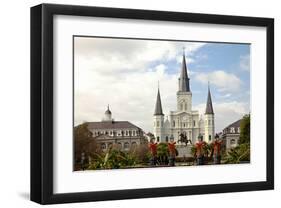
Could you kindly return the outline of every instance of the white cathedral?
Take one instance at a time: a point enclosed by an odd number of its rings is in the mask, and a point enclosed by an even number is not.
[[[208,87],[208,91],[206,109],[204,115],[199,115],[198,110],[192,110],[192,93],[190,89],[190,80],[187,73],[187,69],[185,57],[185,54],[183,53],[182,67],[180,77],[178,82],[177,101],[177,110],[170,112],[165,121],[164,120],[164,113],[163,113],[161,100],[159,86],[158,89],[154,115],[153,118],[153,125],[154,135],[157,142],[167,142],[171,136],[175,141],[179,141],[179,135],[181,134],[186,135],[187,139],[192,141],[192,144],[196,142],[199,135],[203,136],[203,140],[207,142],[213,141],[215,132],[214,113],[212,103],[211,95],[209,85]]]

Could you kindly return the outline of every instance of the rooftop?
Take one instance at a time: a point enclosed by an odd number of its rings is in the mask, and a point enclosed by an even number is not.
[[[242,119],[240,119],[236,121],[226,127],[225,129],[233,127],[236,128],[240,127],[240,126]]]
[[[87,122],[89,130],[90,129],[115,129],[132,128],[136,128],[140,129],[140,128],[133,124],[127,121],[102,121],[100,122]]]

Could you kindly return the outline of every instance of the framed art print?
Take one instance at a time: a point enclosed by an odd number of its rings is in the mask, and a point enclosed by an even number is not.
[[[274,20],[269,18],[230,16],[112,8],[43,4],[31,8],[31,200],[43,204],[171,196],[274,189]]]

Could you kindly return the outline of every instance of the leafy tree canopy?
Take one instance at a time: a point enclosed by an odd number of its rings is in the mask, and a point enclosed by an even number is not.
[[[248,114],[244,116],[240,124],[240,135],[239,144],[251,143],[250,142],[250,114]]]

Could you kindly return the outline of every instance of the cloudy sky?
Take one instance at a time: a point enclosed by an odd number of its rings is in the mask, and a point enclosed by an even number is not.
[[[216,132],[220,132],[224,127],[240,118],[250,111],[250,45],[242,44],[209,43],[195,42],[158,41],[152,40],[119,39],[84,37],[74,37],[74,90],[75,100],[74,109],[76,125],[86,121],[101,121],[108,104],[115,120],[127,120],[142,128],[145,132],[152,131],[152,118],[155,106],[158,82],[159,81],[163,109],[165,116],[172,110],[176,110],[176,95],[183,51],[184,46],[192,95],[193,109],[203,113],[206,105],[208,80],[210,82],[215,118]]]

